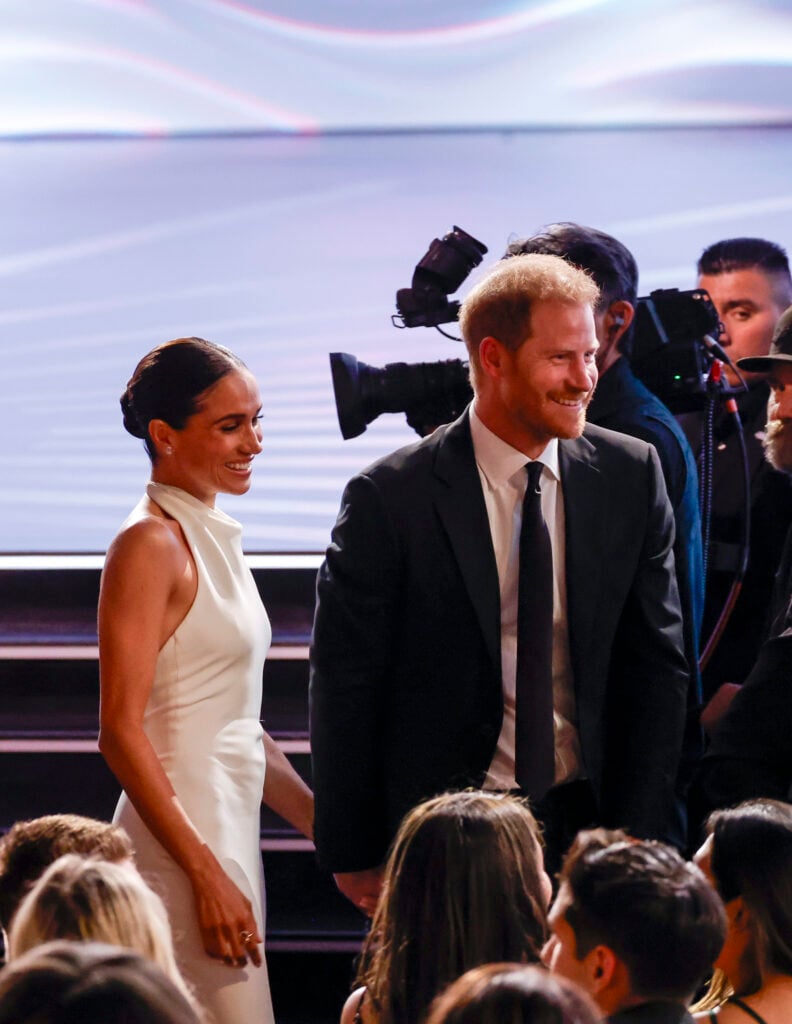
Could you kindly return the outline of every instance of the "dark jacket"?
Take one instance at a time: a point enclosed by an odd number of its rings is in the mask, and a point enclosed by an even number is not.
[[[631,1008],[607,1017],[608,1024],[694,1024],[694,1019],[682,1003],[658,1000],[640,1004]]]
[[[792,782],[792,529],[790,529],[781,563],[777,575],[770,610],[770,636],[762,646],[755,665],[721,721],[702,762],[693,792],[695,817],[702,819],[712,810],[733,805],[743,800],[760,797],[788,799]]]
[[[428,437],[376,463],[348,483],[320,577],[311,656],[311,737],[316,808],[316,841],[320,862],[332,871],[357,871],[380,863],[404,813],[421,800],[449,788],[481,784],[492,757],[502,722],[499,585],[487,514],[466,414]],[[590,426],[581,439],[560,442],[560,464],[565,508],[569,638],[583,758],[604,825],[628,827],[636,835],[683,841],[674,790],[684,725],[687,675],[672,551],[673,520],[655,450],[639,441]]]
[[[702,697],[699,667],[699,645],[704,605],[704,577],[701,524],[698,494],[698,472],[692,451],[683,431],[669,410],[633,373],[626,358],[621,357],[601,375],[587,414],[588,422],[639,438],[652,444],[657,450],[674,516],[675,528],[674,554],[683,620],[685,648],[690,674],[688,697],[688,717],[680,785],[682,791],[688,784],[703,751],[703,737],[698,723]]]

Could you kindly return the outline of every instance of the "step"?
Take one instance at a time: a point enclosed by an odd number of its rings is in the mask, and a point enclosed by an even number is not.
[[[96,611],[102,560],[100,556],[83,556],[88,567],[57,568],[59,564],[72,567],[74,559],[52,557],[49,568],[0,568],[0,649],[34,645],[94,647],[96,643]],[[273,642],[275,647],[308,645],[313,614],[317,556],[259,556],[248,556],[256,583],[273,626]],[[287,568],[290,559],[299,567]]]
[[[98,661],[90,657],[72,658],[54,657],[46,660],[35,658],[10,658],[2,664],[0,682],[0,741],[8,739],[41,739],[88,740],[95,739],[98,729],[99,689]],[[279,658],[275,648],[265,663],[263,678],[262,720],[266,729],[277,739],[306,740],[308,733],[308,665],[305,659]]]

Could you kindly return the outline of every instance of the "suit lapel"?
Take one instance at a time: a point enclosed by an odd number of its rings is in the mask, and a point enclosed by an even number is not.
[[[578,683],[583,677],[586,653],[590,644],[595,611],[598,605],[602,568],[603,532],[607,525],[604,513],[607,498],[604,479],[597,466],[597,451],[584,436],[575,440],[561,441],[559,446],[565,517],[567,612],[570,652],[574,677]]]
[[[493,664],[500,674],[500,598],[496,564],[486,507],[473,451],[468,415],[467,412],[447,428],[439,444],[435,462],[435,504],[463,578],[468,596],[476,613]]]

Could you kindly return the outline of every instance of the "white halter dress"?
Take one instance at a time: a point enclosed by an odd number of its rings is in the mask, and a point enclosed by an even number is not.
[[[264,886],[259,842],[260,810],[266,766],[260,719],[263,663],[271,641],[271,626],[250,572],[243,559],[240,524],[222,512],[212,508],[178,488],[151,482],[146,489],[150,498],[180,524],[197,568],[198,584],[193,606],[159,653],[154,682],[144,719],[144,728],[185,811],[225,870],[251,902],[263,937],[265,924]],[[266,964],[235,969],[207,956],[201,941],[189,879],[146,828],[128,798],[122,793],[114,819],[130,832],[140,872],[162,897],[169,912],[180,968],[216,1024],[270,1024],[273,1019]]]

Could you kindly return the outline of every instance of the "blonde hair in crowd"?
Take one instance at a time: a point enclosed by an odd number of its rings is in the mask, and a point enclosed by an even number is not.
[[[176,964],[169,919],[162,900],[148,886],[131,863],[124,865],[67,853],[47,869],[22,902],[13,920],[9,938],[9,959],[13,960],[35,947],[56,939],[100,942],[133,950],[156,963],[193,1004],[194,1000]]]

